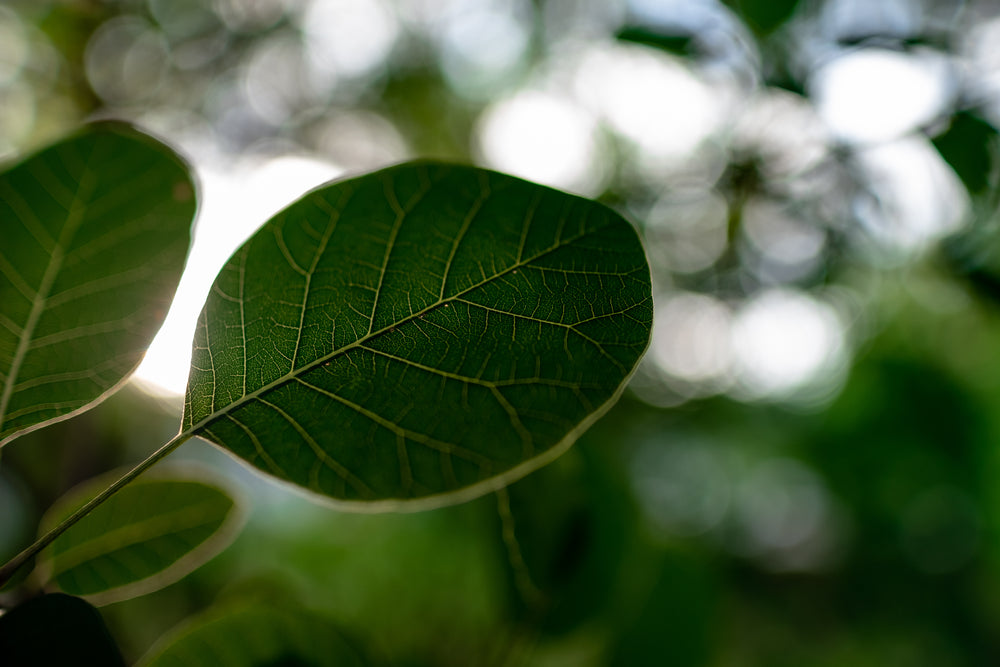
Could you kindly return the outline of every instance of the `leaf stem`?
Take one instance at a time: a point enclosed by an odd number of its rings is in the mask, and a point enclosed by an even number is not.
[[[99,494],[60,523],[0,568],[0,589],[4,586],[20,568],[30,561],[42,550],[54,541],[67,530],[152,466],[164,458],[193,436],[190,432],[181,432],[163,445]]]

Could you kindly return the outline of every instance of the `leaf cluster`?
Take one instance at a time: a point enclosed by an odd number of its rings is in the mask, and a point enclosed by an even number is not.
[[[652,314],[649,271],[637,234],[622,217],[602,205],[494,172],[454,164],[410,163],[316,189],[276,215],[235,252],[219,273],[198,320],[180,433],[121,476],[94,479],[69,493],[43,519],[38,540],[0,570],[1,583],[38,557],[30,585],[104,604],[162,588],[211,558],[232,540],[246,511],[227,481],[177,468],[158,475],[142,474],[192,437],[207,440],[264,473],[341,508],[362,511],[421,509],[464,501],[501,488],[557,457],[616,400],[648,343]],[[184,162],[167,147],[129,126],[102,122],[27,158],[0,174],[0,219],[8,242],[0,252],[0,445],[89,409],[119,388],[138,363],[164,316],[183,268],[196,202],[196,187]],[[301,614],[249,608],[227,612],[183,633],[144,664],[208,664],[204,636],[251,633],[256,639],[225,664],[341,664],[352,649],[310,645],[312,621]],[[17,636],[36,607],[69,622],[95,614],[82,600],[49,594],[2,617],[0,637],[30,651],[46,643],[36,635]]]

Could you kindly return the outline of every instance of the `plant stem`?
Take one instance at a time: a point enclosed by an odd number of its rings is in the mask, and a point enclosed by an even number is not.
[[[95,497],[64,520],[0,568],[0,588],[5,585],[19,569],[71,527],[156,463],[164,458],[182,444],[193,436],[188,432],[181,432],[162,446]]]

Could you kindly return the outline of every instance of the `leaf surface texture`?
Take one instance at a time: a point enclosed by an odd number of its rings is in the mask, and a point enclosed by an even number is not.
[[[151,138],[119,123],[99,123],[22,161],[0,175],[0,383],[0,446],[21,434],[82,411],[109,393],[137,366],[165,316],[183,268],[195,209],[194,185],[184,164],[174,153]]]
[[[614,399],[648,344],[652,312],[648,264],[634,229],[621,217],[600,204],[487,170],[415,162],[317,189],[272,218],[223,266],[204,308],[196,331],[183,428],[229,450],[267,473],[338,501],[388,508],[417,499],[429,505],[458,501],[497,488],[556,456]]]

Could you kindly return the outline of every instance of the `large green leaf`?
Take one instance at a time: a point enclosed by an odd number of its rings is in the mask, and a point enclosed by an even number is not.
[[[113,391],[137,365],[163,320],[183,268],[195,206],[194,187],[185,165],[174,153],[151,138],[121,124],[101,122],[24,160],[0,175],[0,421],[0,446],[24,433],[82,411]]]
[[[62,594],[41,595],[0,616],[0,663],[5,667],[63,667],[70,665],[77,667],[124,667],[125,663],[99,612],[83,600]]]
[[[244,516],[242,505],[233,494],[204,472],[193,470],[169,470],[148,474],[127,486],[66,531],[41,556],[39,566],[46,582],[64,592],[87,597],[93,603],[106,604],[151,592],[176,581],[212,558],[227,546],[235,536]],[[117,475],[111,475],[87,482],[64,496],[43,520],[40,531],[44,533],[107,486]]]
[[[323,618],[305,611],[258,603],[240,605],[233,604],[207,612],[166,636],[138,663],[142,667],[351,667],[367,664],[355,649]]]
[[[215,283],[198,322],[183,422],[184,431],[211,440],[274,476],[362,509],[430,506],[466,499],[503,485],[556,457],[613,402],[648,343],[652,313],[648,265],[634,229],[621,217],[602,205],[511,177],[475,168],[418,163],[399,166],[316,190],[275,216],[228,261]]]

